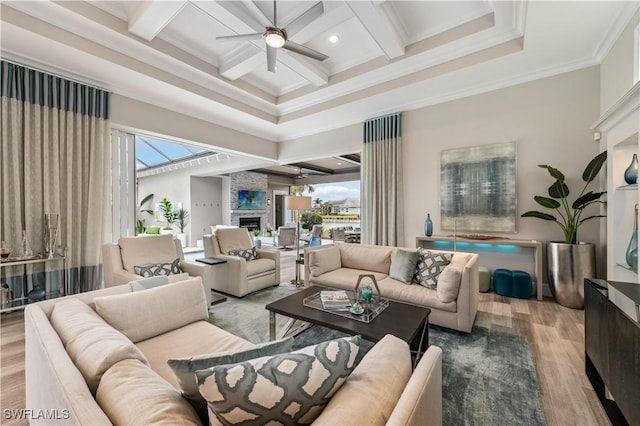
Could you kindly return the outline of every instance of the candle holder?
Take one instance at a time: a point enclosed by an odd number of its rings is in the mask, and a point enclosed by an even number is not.
[[[45,247],[46,253],[49,259],[53,258],[55,254],[56,243],[58,224],[59,214],[49,213],[51,214],[45,214]]]
[[[355,298],[355,302],[350,310],[351,313],[358,315],[367,315],[371,313],[371,306],[377,303],[380,299],[381,294],[375,277],[373,274],[361,274],[358,278],[356,285],[354,294]],[[371,284],[362,282],[366,279],[371,279]]]

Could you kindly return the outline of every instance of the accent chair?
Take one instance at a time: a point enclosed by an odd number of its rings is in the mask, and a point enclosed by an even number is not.
[[[280,254],[278,250],[258,249],[254,247],[253,240],[247,228],[237,228],[233,229],[218,229],[215,235],[207,235],[203,236],[204,253],[206,257],[214,257],[227,260],[226,264],[218,265],[214,275],[215,279],[212,283],[212,288],[217,291],[239,297],[270,286],[279,285],[280,281]]]
[[[275,246],[278,248],[282,247],[287,248],[287,246],[295,246],[296,242],[296,228],[287,226],[286,227],[280,226],[278,230],[274,237]]]
[[[214,279],[213,274],[214,270],[211,266],[184,260],[184,256],[180,240],[175,238],[171,233],[161,235],[149,235],[133,237],[121,237],[117,243],[111,243],[103,244],[102,249],[104,279],[105,287],[112,287],[138,280],[143,276],[135,272],[138,268],[153,265],[162,265],[166,268],[177,259],[180,269],[191,276],[201,276],[209,304],[211,303],[211,286]]]

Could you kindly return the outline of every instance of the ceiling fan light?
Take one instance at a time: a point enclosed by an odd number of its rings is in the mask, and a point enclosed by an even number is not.
[[[266,44],[274,48],[279,48],[285,45],[285,38],[280,32],[276,30],[269,29],[266,31],[265,40]]]

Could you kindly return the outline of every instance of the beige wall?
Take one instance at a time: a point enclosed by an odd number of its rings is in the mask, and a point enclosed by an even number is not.
[[[440,152],[445,149],[512,141],[517,143],[517,233],[505,236],[520,239],[557,240],[563,238],[560,229],[554,223],[518,217],[525,211],[538,208],[532,196],[545,193],[552,180],[545,170],[538,168],[537,164],[550,164],[566,173],[571,189],[581,180],[581,174],[590,159],[597,154],[599,147],[593,140],[590,126],[599,116],[599,67],[585,69],[422,109],[405,112],[403,116],[403,135],[405,190],[405,244],[413,247],[417,235],[423,235],[423,225],[427,212],[431,213],[434,224],[434,234],[440,234],[439,189]],[[579,239],[599,243],[598,224],[596,220],[580,229]]]
[[[173,203],[181,203],[183,208],[190,209],[190,175],[179,171],[167,172],[141,178],[138,179],[138,193],[140,199],[151,193],[155,195],[150,203],[152,210],[165,197]],[[156,224],[160,226],[165,226],[166,222],[156,220],[148,215],[144,215],[146,220],[145,225]],[[175,233],[179,232],[178,227],[174,225],[173,229]],[[185,229],[185,233],[189,234],[190,226]]]
[[[634,70],[634,52],[635,44],[634,37],[634,32],[640,21],[640,9],[634,15],[601,64],[600,114],[602,114],[612,107],[634,84],[633,78]]]
[[[203,235],[211,233],[211,225],[222,224],[222,178],[218,177],[195,177],[191,176],[190,181],[191,204],[190,209],[191,217],[189,230],[190,234],[189,246],[193,247],[196,246],[197,240],[202,239]]]

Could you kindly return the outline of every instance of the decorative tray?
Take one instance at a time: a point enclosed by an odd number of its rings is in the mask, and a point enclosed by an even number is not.
[[[364,312],[361,314],[353,314],[348,309],[342,310],[330,310],[324,309],[320,297],[320,292],[319,292],[307,297],[303,301],[304,306],[319,310],[351,319],[366,323],[370,323],[374,319],[385,309],[388,307],[389,303],[388,299],[380,298],[374,302],[366,304],[363,304],[364,308]],[[351,301],[355,301],[354,291],[346,291]]]

